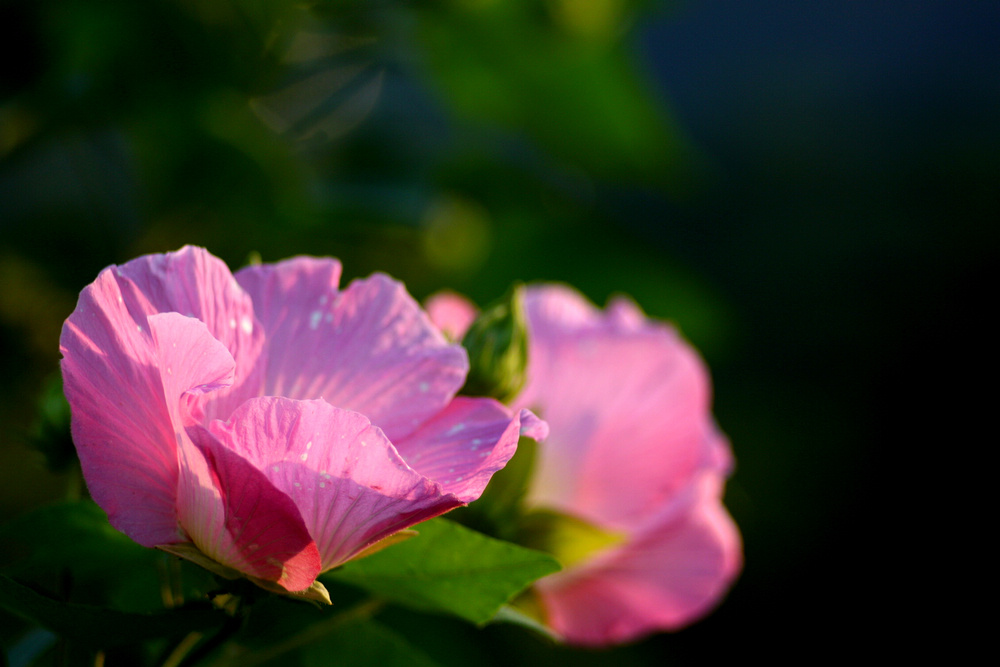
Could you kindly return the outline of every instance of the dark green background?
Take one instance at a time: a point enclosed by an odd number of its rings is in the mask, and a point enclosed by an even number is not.
[[[279,0],[100,2],[93,0],[0,1],[0,12],[0,403],[0,516],[7,519],[65,493],[66,475],[52,475],[24,444],[41,387],[57,370],[59,329],[80,291],[105,265],[190,243],[204,246],[236,268],[257,252],[266,262],[301,253],[339,256],[347,279],[380,270],[402,279],[419,299],[446,285],[484,303],[499,297],[513,280],[562,280],[601,302],[618,291],[630,294],[652,315],[674,321],[705,356],[714,373],[716,417],[732,441],[738,464],[726,498],[746,540],[746,570],[716,614],[685,631],[608,654],[552,649],[514,628],[477,631],[440,619],[398,621],[429,642],[454,643],[454,655],[516,663],[528,654],[548,664],[701,663],[749,655],[792,661],[804,650],[849,653],[860,638],[884,636],[884,621],[911,592],[909,567],[932,581],[941,528],[940,480],[963,475],[970,439],[965,429],[983,403],[966,381],[987,348],[986,330],[976,324],[996,258],[1000,132],[1000,13],[992,3],[701,2],[470,0],[411,2],[317,2],[310,8]],[[463,654],[463,646],[489,640],[490,651]]]

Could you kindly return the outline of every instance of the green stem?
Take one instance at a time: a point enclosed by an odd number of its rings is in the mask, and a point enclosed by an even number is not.
[[[178,667],[204,635],[199,632],[191,632],[178,644],[175,647],[166,660],[162,663],[161,667]]]

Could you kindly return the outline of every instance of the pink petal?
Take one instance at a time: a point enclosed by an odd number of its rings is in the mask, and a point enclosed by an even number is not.
[[[296,341],[304,334],[317,331],[327,308],[337,296],[342,269],[340,262],[332,258],[318,258],[301,256],[273,264],[250,265],[236,272],[235,279],[252,298],[256,314],[266,333],[270,350],[268,358],[272,371],[268,376],[268,387],[275,388],[277,377],[290,374],[288,369],[302,365],[302,355],[297,349]]]
[[[464,297],[453,292],[447,291],[442,291],[431,296],[426,303],[426,311],[432,322],[443,332],[453,340],[460,341],[471,324],[476,318],[478,311],[474,304]]]
[[[650,326],[650,322],[636,303],[626,296],[618,296],[610,301],[607,308],[607,320],[613,328],[620,330],[640,330]]]
[[[224,417],[237,405],[250,396],[259,394],[262,379],[255,369],[263,346],[263,333],[255,322],[252,300],[236,282],[225,263],[201,248],[186,246],[176,252],[143,256],[112,269],[119,285],[124,304],[137,325],[145,327],[145,318],[156,313],[175,312],[202,320],[212,335],[226,347],[236,362],[234,385],[231,389],[214,393],[208,410],[210,415]]]
[[[261,398],[248,401],[234,413],[229,423],[213,422],[210,430],[231,449],[240,453],[294,500],[321,553],[323,570],[335,567],[377,541],[415,523],[440,514],[461,504],[455,497],[442,494],[441,487],[408,467],[380,429],[374,426],[361,414],[333,407],[321,400],[299,401],[282,398]]]
[[[266,267],[249,267],[239,272],[238,279],[253,297],[268,335],[268,363],[264,394],[301,399],[323,398],[329,404],[363,413],[394,440],[412,431],[418,425],[443,408],[463,384],[468,367],[464,349],[447,343],[399,282],[379,274],[354,282],[343,292],[335,290],[340,266],[328,261],[301,258]]]
[[[65,393],[72,409],[72,433],[91,496],[107,513],[112,524],[139,543],[148,547],[178,541],[175,501],[178,471],[174,430],[164,397],[157,355],[144,314],[139,323],[129,311],[113,268],[108,268],[81,293],[77,307],[64,324],[60,342]]]
[[[204,427],[194,425],[189,430],[193,443],[183,442],[180,449],[182,461],[178,502],[180,520],[192,542],[206,555],[224,565],[261,579],[275,582],[290,591],[302,591],[310,587],[320,571],[320,555],[293,500],[272,485],[259,469],[217,441]]]
[[[515,453],[523,418],[535,434],[544,429],[540,421],[528,411],[512,418],[509,409],[493,399],[461,397],[455,398],[449,406],[410,435],[396,443],[397,449],[409,465],[421,474],[441,484],[444,492],[452,494],[465,504],[478,498],[494,473],[503,467]]]
[[[709,412],[708,376],[697,354],[671,329],[657,324],[639,328],[622,310],[606,320],[567,288],[532,288],[526,301],[530,329],[529,374],[527,386],[515,405],[534,408],[548,423],[552,433],[539,452],[539,461],[529,498],[532,503],[564,511],[613,529],[635,526],[680,490],[703,463],[716,436]]]
[[[597,646],[632,641],[650,632],[679,629],[705,615],[717,604],[741,568],[742,550],[739,532],[718,497],[722,479],[714,473],[706,473],[695,485],[631,542],[595,558],[591,563],[542,579],[536,586],[552,628],[569,642]]]
[[[520,424],[520,435],[534,440],[540,442],[546,440],[549,434],[550,430],[548,423],[542,420],[529,410],[525,409],[521,409],[519,414]]]
[[[525,291],[524,304],[529,319],[542,323],[551,328],[563,331],[574,331],[582,329],[602,326],[603,318],[599,310],[578,292],[568,286],[557,284],[547,284],[542,286],[531,286]]]
[[[164,397],[176,437],[182,438],[185,425],[202,420],[201,407],[197,400],[201,395],[221,390],[232,384],[235,371],[235,362],[226,347],[211,335],[203,321],[175,313],[163,313],[149,316],[147,320],[155,353],[154,362],[159,371]]]

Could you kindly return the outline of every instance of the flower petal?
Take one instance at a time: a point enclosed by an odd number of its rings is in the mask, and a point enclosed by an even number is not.
[[[548,330],[563,331],[574,331],[587,328],[600,328],[604,322],[600,311],[576,290],[562,284],[544,284],[546,285],[531,286],[526,290],[524,304],[529,318],[545,324]]]
[[[138,326],[145,326],[145,318],[156,313],[177,312],[203,321],[212,335],[228,349],[236,363],[234,386],[228,390],[213,393],[208,411],[211,416],[224,417],[243,400],[259,393],[262,379],[257,367],[264,340],[263,332],[255,321],[252,301],[237,283],[225,263],[201,248],[186,246],[176,252],[142,256],[113,269],[121,290],[125,305]]]
[[[742,550],[739,532],[720,501],[721,476],[710,472],[703,475],[695,485],[646,529],[629,543],[597,557],[588,564],[543,579],[535,585],[550,624],[556,632],[570,642],[598,646],[632,641],[650,632],[679,629],[705,615],[716,605],[731,584],[742,564]]]
[[[460,341],[469,327],[476,318],[478,311],[474,304],[461,295],[448,291],[441,291],[431,296],[426,302],[426,311],[432,322],[443,332],[455,341]]]
[[[336,292],[339,264],[301,258],[266,267],[249,267],[240,271],[237,278],[253,297],[268,333],[268,362],[264,394],[300,399],[322,399],[338,407],[363,413],[394,441],[443,408],[463,384],[468,366],[464,350],[460,346],[448,344],[401,284],[381,274],[353,282],[345,291]]]
[[[206,555],[224,565],[257,578],[274,582],[290,591],[303,591],[310,588],[320,571],[320,555],[295,504],[286,494],[276,488],[256,467],[220,442],[201,426],[193,425],[188,431],[192,442],[182,442],[180,448],[181,467],[178,500],[178,515],[192,542]]]
[[[144,314],[138,321],[128,310],[114,268],[108,268],[81,293],[77,307],[64,324],[60,341],[64,390],[72,410],[72,434],[91,496],[107,513],[112,524],[140,544],[150,547],[179,540],[175,504],[178,471],[174,430],[164,397],[157,356]]]
[[[234,413],[229,423],[212,422],[211,432],[230,448],[240,453],[294,500],[322,555],[322,570],[329,569],[344,562],[375,542],[413,524],[440,514],[461,504],[455,497],[442,494],[441,487],[409,468],[379,428],[372,425],[364,415],[334,407],[322,400],[299,401],[282,398],[261,398],[248,401]]]
[[[267,343],[267,370],[263,394],[293,397],[290,393],[296,381],[309,372],[316,360],[309,356],[321,335],[318,330],[329,307],[337,296],[342,269],[340,262],[332,258],[318,258],[302,256],[271,264],[250,265],[239,270],[235,275],[236,280],[252,298],[256,315],[266,333]]]
[[[235,372],[235,362],[226,347],[211,334],[205,324],[197,319],[173,312],[150,315],[147,320],[155,353],[154,361],[161,377],[163,396],[177,437],[182,439],[185,426],[203,419],[200,405],[197,400],[201,395],[220,390],[232,384]]]
[[[421,474],[441,484],[444,492],[453,494],[464,504],[479,498],[494,472],[504,467],[516,450],[523,419],[535,436],[544,430],[544,424],[528,411],[512,417],[509,409],[493,399],[462,397],[455,398],[447,408],[421,426],[419,430],[396,443],[397,450],[410,466]]]
[[[671,328],[653,323],[640,327],[629,312],[620,308],[605,318],[574,293],[558,288],[532,288],[525,297],[530,330],[528,383],[515,405],[535,409],[549,425],[552,433],[539,453],[536,475],[528,501],[574,515],[612,529],[627,529],[639,523],[685,486],[703,462],[717,437],[710,417],[707,373],[695,352]]]

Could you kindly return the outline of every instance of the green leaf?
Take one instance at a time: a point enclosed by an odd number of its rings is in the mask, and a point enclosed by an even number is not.
[[[0,527],[0,574],[26,579],[37,577],[50,577],[68,567],[77,578],[87,579],[100,576],[104,572],[120,570],[137,564],[152,565],[157,555],[155,551],[140,546],[110,525],[104,512],[92,501],[75,501],[45,506],[34,510]]]
[[[477,624],[488,623],[503,605],[537,579],[560,569],[558,562],[549,555],[485,536],[444,519],[435,519],[417,526],[418,536],[388,548],[367,558],[351,562],[325,576],[335,580],[355,585],[384,598],[419,610],[447,612]]]
[[[15,578],[61,598],[98,605],[106,604],[129,611],[143,612],[162,609],[165,589],[175,605],[186,599],[200,598],[206,590],[216,586],[214,578],[201,568],[159,551],[140,546],[110,525],[104,512],[92,500],[59,503],[35,509],[0,527],[0,574]]]
[[[560,637],[554,633],[551,629],[544,625],[539,619],[512,605],[504,605],[498,611],[492,622],[497,623],[504,623],[521,626],[554,641],[560,641]]]
[[[325,667],[334,663],[340,667],[367,667],[371,665],[382,667],[435,667],[436,663],[431,658],[411,644],[404,638],[383,625],[371,620],[358,621],[342,624],[319,641],[312,644],[303,650],[304,667]]]
[[[177,610],[144,614],[124,612],[112,609],[58,601],[40,594],[8,577],[0,576],[0,606],[21,617],[36,623],[62,636],[96,647],[112,646],[155,638],[174,636],[195,631],[205,631],[222,625],[228,617],[224,613],[214,610]]]
[[[61,376],[56,375],[47,381],[37,402],[38,414],[29,435],[29,444],[35,449],[42,453],[50,470],[57,472],[65,472],[78,463],[78,459],[70,432],[70,408],[63,391]]]

